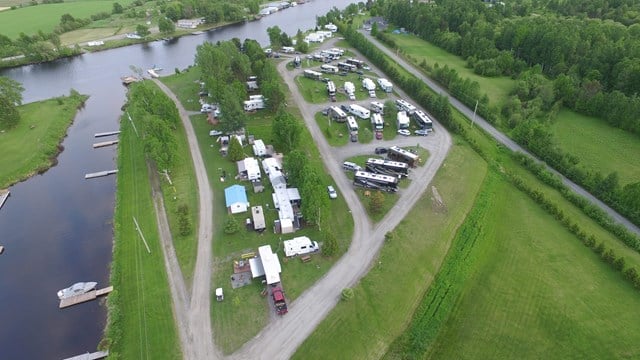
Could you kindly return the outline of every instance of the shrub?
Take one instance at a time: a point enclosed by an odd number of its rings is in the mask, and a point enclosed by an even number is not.
[[[233,216],[229,215],[224,225],[224,233],[229,235],[237,233],[240,229],[240,225],[237,221]]]
[[[346,288],[342,290],[342,293],[341,297],[343,301],[347,301],[351,300],[354,296],[354,290],[351,288]]]

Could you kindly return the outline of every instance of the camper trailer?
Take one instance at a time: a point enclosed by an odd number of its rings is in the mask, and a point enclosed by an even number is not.
[[[375,84],[371,79],[367,78],[366,78],[362,80],[362,85],[365,90],[370,91],[377,89]]]
[[[327,84],[327,91],[329,96],[335,96],[336,90],[335,83],[334,85],[333,81],[329,81]]]
[[[347,121],[347,116],[345,112],[343,110],[336,106],[332,106],[329,110],[329,114],[334,121],[339,122],[343,122]]]
[[[283,243],[285,251],[285,255],[288,257],[299,255],[303,255],[315,252],[319,250],[319,244],[315,241],[311,241],[306,235],[301,237],[296,237],[290,240],[285,240]]]
[[[322,78],[322,73],[312,70],[304,70],[304,76],[311,79],[316,80],[321,80]]]
[[[379,113],[373,113],[371,116],[371,123],[374,131],[382,131],[384,126],[384,121],[381,114]]]
[[[397,127],[399,130],[404,129],[408,129],[410,125],[410,120],[405,111],[399,111],[397,114]]]
[[[325,29],[330,31],[333,32],[337,32],[338,29],[337,26],[331,23],[324,25],[324,27]]]
[[[320,66],[322,72],[326,73],[337,74],[339,71],[338,67],[326,64],[324,64]]]
[[[244,102],[244,110],[247,111],[252,111],[256,110],[263,109],[265,108],[264,97],[261,95],[251,95],[249,100],[245,101]]]
[[[370,110],[376,113],[378,113],[384,115],[384,104],[380,102],[375,102],[375,101],[370,103]]]
[[[354,117],[352,116],[347,116],[347,127],[350,132],[354,132],[357,133],[358,131],[358,125]]]
[[[263,206],[252,206],[251,209],[254,230],[260,232],[264,231],[266,228],[266,224],[264,214],[262,207]]]
[[[402,99],[398,99],[397,101],[396,99],[396,104],[399,110],[404,111],[409,115],[411,115],[416,111],[416,107],[413,105]]]
[[[370,111],[363,107],[359,105],[355,104],[351,104],[350,106],[349,104],[349,112],[354,115],[357,116],[362,119],[369,119],[370,115]]]
[[[391,93],[393,90],[393,84],[388,80],[384,78],[379,78],[378,80],[378,84],[383,91],[387,93]]]

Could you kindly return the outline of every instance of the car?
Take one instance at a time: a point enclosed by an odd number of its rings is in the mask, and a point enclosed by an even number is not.
[[[412,133],[408,130],[404,129],[401,129],[396,132],[400,135],[406,136],[410,136],[411,134]]]
[[[349,107],[346,105],[344,104],[339,107],[344,111],[348,113],[349,111]]]
[[[324,108],[321,113],[323,114],[321,115],[325,115],[325,116],[329,114],[329,108]]]
[[[381,140],[383,138],[383,134],[382,131],[376,131],[375,133],[375,137],[377,140]]]
[[[414,131],[414,134],[420,136],[427,136],[429,133],[430,132],[426,129],[419,129]]]
[[[342,76],[346,76],[349,74],[347,72],[343,71],[344,72],[340,72],[339,75]]]
[[[350,134],[350,138],[351,142],[357,142],[358,140],[358,136],[357,132],[353,132]]]
[[[362,67],[364,70],[371,70],[369,66],[365,65]]]
[[[359,75],[364,75],[363,71],[359,70],[358,70],[355,72]]]
[[[374,151],[374,153],[379,155],[380,154],[386,154],[388,151],[389,150],[385,147],[376,147]]]
[[[329,196],[332,199],[336,199],[337,197],[337,193],[334,188],[333,186],[329,185],[327,188]]]
[[[354,171],[360,171],[362,168],[358,165],[352,162],[345,161],[342,166],[344,170]]]

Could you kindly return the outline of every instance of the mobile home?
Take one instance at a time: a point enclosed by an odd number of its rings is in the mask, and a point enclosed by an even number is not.
[[[370,117],[370,111],[363,107],[359,105],[355,104],[351,104],[350,106],[349,104],[349,112],[354,115],[357,116],[362,119],[369,119]]]
[[[307,254],[318,251],[320,247],[316,241],[312,241],[306,236],[301,237],[296,237],[290,240],[285,240],[283,243],[285,251],[285,255],[288,257]]]

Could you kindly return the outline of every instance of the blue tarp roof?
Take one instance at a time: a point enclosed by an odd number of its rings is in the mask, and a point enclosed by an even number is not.
[[[234,185],[225,189],[225,194],[226,206],[228,207],[235,203],[241,202],[242,203],[248,203],[245,187],[240,185]]]

